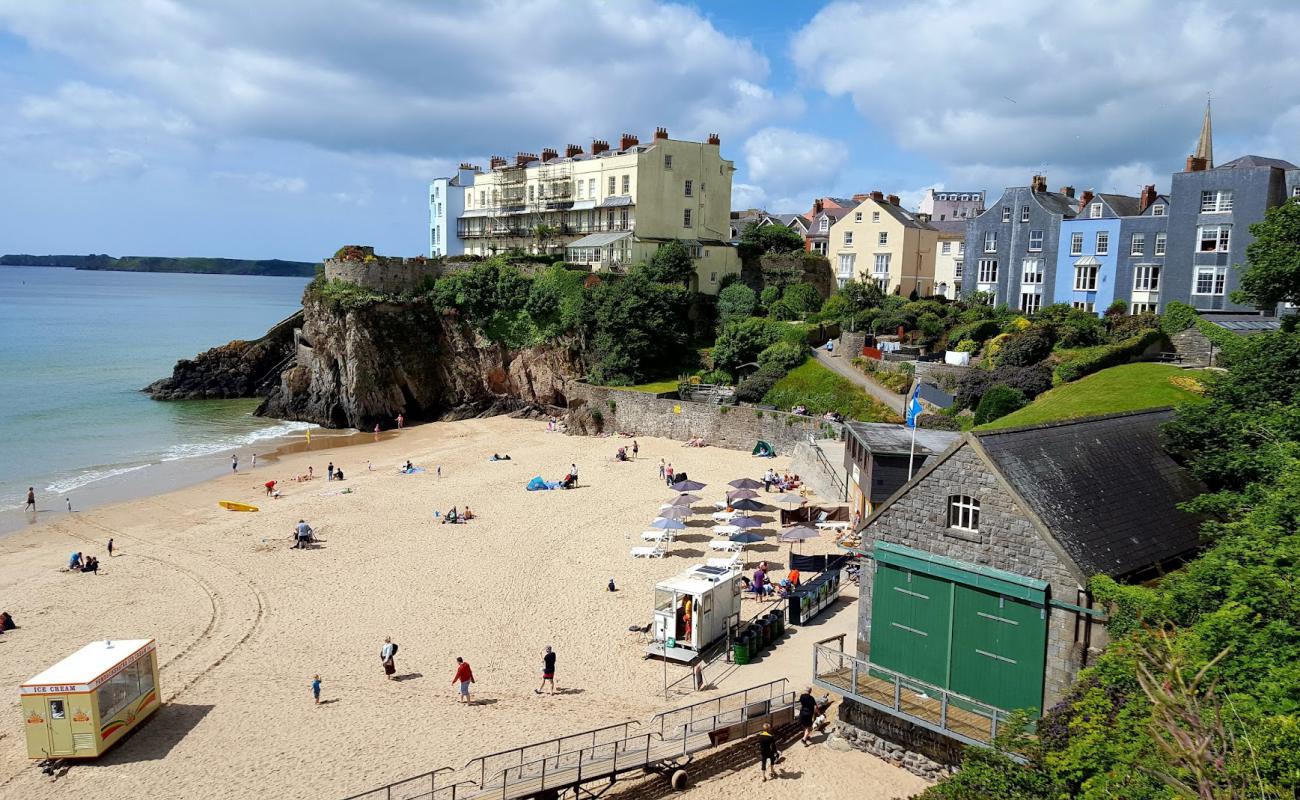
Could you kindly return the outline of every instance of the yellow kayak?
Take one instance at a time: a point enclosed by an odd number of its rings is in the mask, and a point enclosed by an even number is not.
[[[246,512],[255,512],[259,510],[258,507],[252,505],[230,501],[218,501],[220,506],[228,510]]]

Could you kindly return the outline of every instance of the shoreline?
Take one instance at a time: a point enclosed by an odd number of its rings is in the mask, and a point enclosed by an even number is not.
[[[65,492],[37,491],[37,512],[28,512],[19,507],[0,510],[0,540],[26,530],[120,503],[147,499],[198,485],[230,473],[230,457],[237,452],[240,457],[240,474],[249,474],[275,464],[287,455],[375,442],[374,434],[348,429],[309,428],[268,438],[258,443],[268,449],[265,453],[254,445],[238,448],[230,448],[210,453],[117,468],[114,473]],[[379,433],[378,442],[395,435],[395,430]],[[73,496],[72,512],[68,511],[65,499]],[[253,468],[250,456],[257,454],[257,466]],[[310,444],[304,438],[307,431],[311,433]]]

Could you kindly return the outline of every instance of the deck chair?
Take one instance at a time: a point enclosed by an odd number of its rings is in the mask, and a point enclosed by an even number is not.
[[[708,543],[711,550],[733,553],[743,549],[743,544],[739,542],[734,542],[725,539],[721,540],[713,540]]]
[[[673,541],[673,532],[668,530],[649,530],[641,533],[641,540],[649,542],[669,543]]]
[[[653,546],[644,546],[631,548],[630,553],[633,558],[663,558],[666,553],[662,544],[657,544]]]
[[[744,564],[744,550],[734,552],[730,558],[713,558],[707,559],[707,566],[711,567],[737,571],[743,570]]]

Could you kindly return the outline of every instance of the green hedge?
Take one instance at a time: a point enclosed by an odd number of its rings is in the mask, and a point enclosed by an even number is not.
[[[1103,369],[1127,363],[1142,355],[1149,347],[1166,339],[1165,334],[1161,331],[1155,329],[1144,331],[1129,339],[1115,344],[1085,348],[1075,351],[1055,368],[1053,375],[1053,385],[1068,383]]]

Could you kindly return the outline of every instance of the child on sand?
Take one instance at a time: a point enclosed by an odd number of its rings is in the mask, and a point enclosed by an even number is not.
[[[318,673],[312,677],[311,690],[314,698],[315,704],[320,705],[321,679]]]

